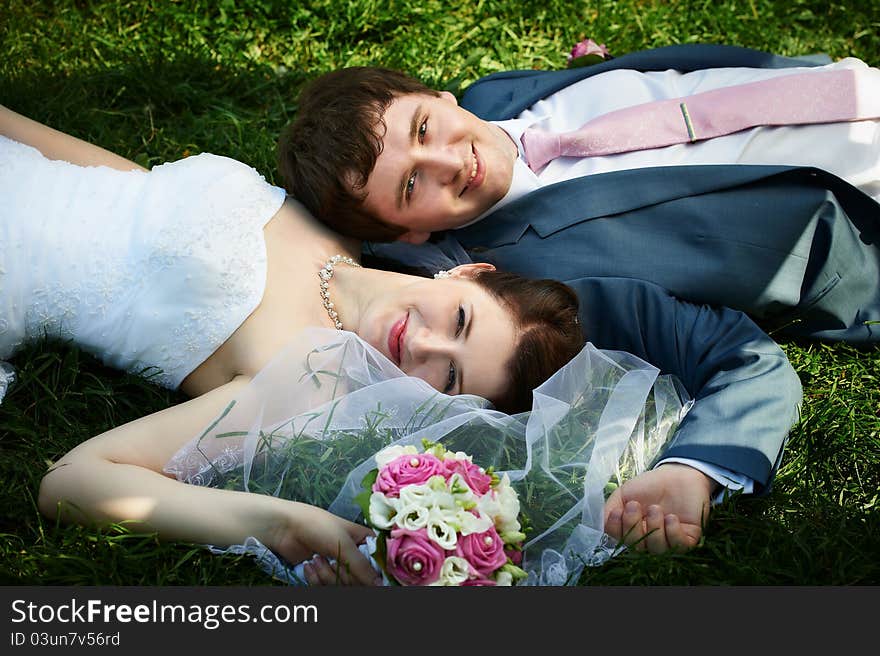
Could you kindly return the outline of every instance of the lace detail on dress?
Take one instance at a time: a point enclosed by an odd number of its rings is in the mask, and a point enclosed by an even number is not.
[[[241,467],[244,463],[244,455],[239,442],[235,442],[234,446],[228,445],[214,453],[212,460],[208,460],[205,455],[197,451],[186,454],[174,463],[179,474],[192,484],[202,486],[217,486],[217,481],[222,475]]]
[[[263,227],[279,209],[285,197],[284,190],[269,185],[254,169],[231,159],[203,153],[189,160],[159,166],[153,173],[178,177],[180,167],[172,165],[185,162],[216,177],[199,199],[198,217],[178,225],[169,224],[156,237],[155,250],[150,259],[150,267],[157,272],[174,269],[183,259],[196,258],[202,271],[187,270],[182,281],[185,292],[202,294],[200,301],[193,299],[155,349],[155,364],[165,370],[158,380],[169,387],[177,387],[188,374],[206,359],[234,332],[262,300],[266,279],[266,254]]]
[[[155,167],[151,172],[118,171],[104,167],[81,167],[45,159],[37,150],[0,137],[0,195],[7,204],[0,232],[0,358],[9,356],[25,342],[45,335],[73,341],[111,366],[153,376],[155,381],[173,389],[224,342],[259,304],[265,287],[266,253],[262,229],[283,203],[285,191],[270,185],[253,168],[229,158],[204,154]]]

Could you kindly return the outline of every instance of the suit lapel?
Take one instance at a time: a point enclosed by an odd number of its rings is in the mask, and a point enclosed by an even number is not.
[[[482,247],[491,248],[518,241],[529,227],[543,237],[576,223],[616,215],[672,200],[699,195],[746,184],[775,175],[796,170],[797,167],[779,166],[702,165],[631,169],[583,177],[546,186],[502,207],[472,226],[456,230],[454,235],[465,248]]]

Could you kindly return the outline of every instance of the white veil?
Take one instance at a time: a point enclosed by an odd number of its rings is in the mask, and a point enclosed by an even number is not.
[[[5,396],[8,389],[14,382],[16,377],[15,371],[11,364],[0,360],[0,403]]]
[[[420,379],[407,377],[385,357],[352,333],[317,328],[306,330],[264,368],[215,421],[180,450],[169,462],[164,471],[187,483],[269,494],[321,506],[349,520],[363,521],[354,498],[367,471],[375,467],[372,455],[391,443],[420,445],[423,438],[472,455],[476,464],[510,474],[529,527],[522,566],[529,574],[526,584],[559,585],[575,583],[584,566],[601,564],[614,554],[614,541],[603,533],[603,501],[613,487],[647,469],[668,440],[690,405],[676,381],[629,353],[596,350],[591,344],[534,392],[532,411],[510,416],[493,410],[486,400],[473,396],[445,396]],[[291,583],[301,582],[290,565],[252,538],[241,544],[221,551],[252,553],[267,572]]]

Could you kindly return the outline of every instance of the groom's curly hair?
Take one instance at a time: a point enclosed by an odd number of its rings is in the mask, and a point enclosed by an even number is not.
[[[385,111],[396,97],[413,93],[439,96],[438,92],[429,88],[416,79],[394,70],[378,67],[350,67],[327,73],[307,84],[299,94],[296,119],[284,129],[278,143],[278,167],[285,189],[306,207],[314,216],[338,232],[359,239],[380,242],[396,240],[407,229],[386,222],[366,209],[363,204],[366,195],[363,190],[381,152],[386,128],[383,118]]]
[[[532,391],[572,359],[585,345],[585,336],[578,318],[579,302],[576,293],[567,285],[551,279],[529,279],[513,273],[497,271],[479,271],[472,279],[511,311],[518,335],[517,344],[513,355],[507,363],[501,363],[508,372],[509,385],[500,399],[491,399],[496,409],[509,414],[525,411],[532,407]]]

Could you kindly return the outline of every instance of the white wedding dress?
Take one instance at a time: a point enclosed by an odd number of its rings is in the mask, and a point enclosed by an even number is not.
[[[150,376],[156,382],[173,389],[224,342],[260,303],[266,279],[266,252],[262,228],[283,204],[286,192],[267,183],[255,169],[227,157],[202,154],[155,167],[150,172],[134,171],[124,172],[104,167],[85,167],[47,159],[35,149],[0,136],[0,360],[11,357],[23,344],[45,335],[71,341],[113,367]]]

